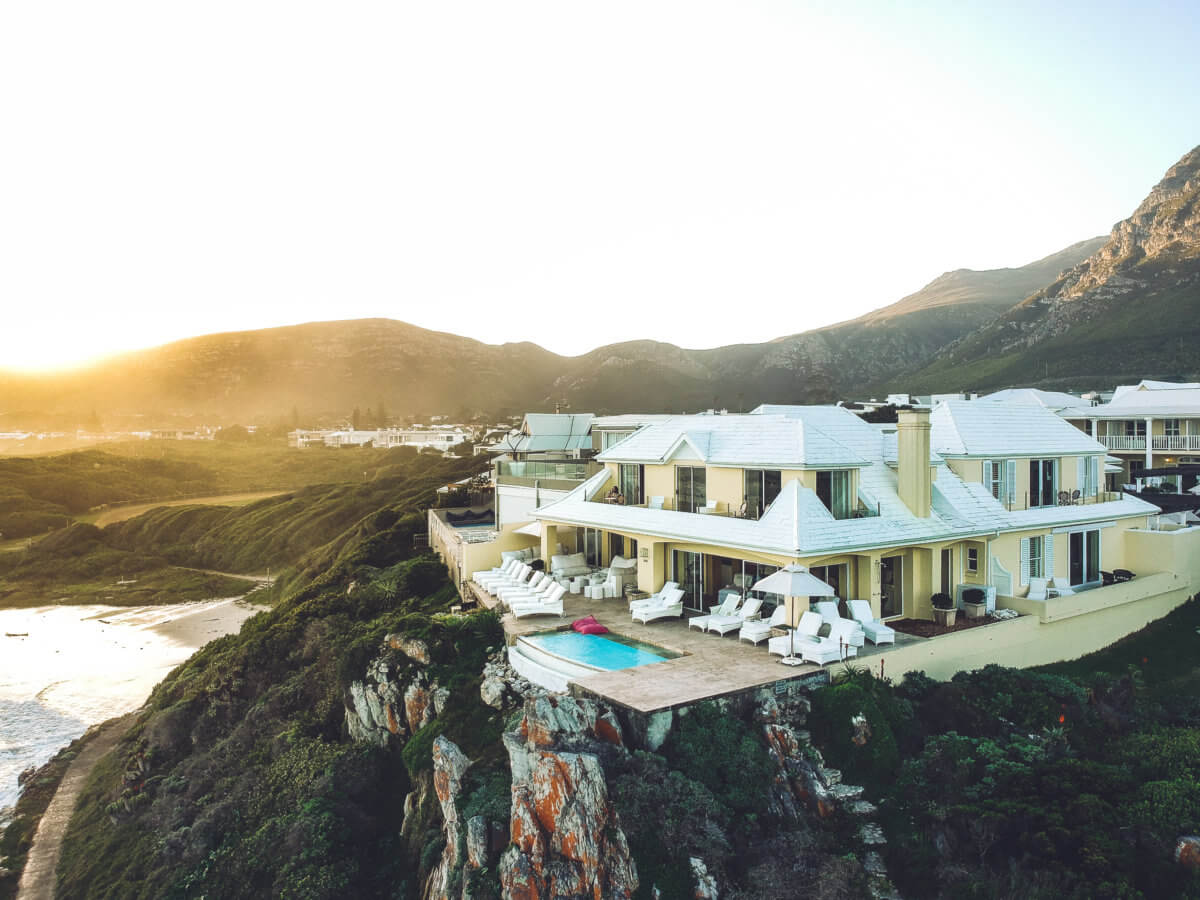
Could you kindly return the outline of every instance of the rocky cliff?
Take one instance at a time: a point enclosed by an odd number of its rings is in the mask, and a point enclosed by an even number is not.
[[[500,652],[485,665],[480,682],[479,703],[506,714],[509,725],[502,734],[503,759],[485,750],[474,760],[444,735],[432,739],[432,770],[417,777],[405,802],[403,832],[413,848],[422,847],[421,896],[427,900],[463,900],[501,897],[516,900],[604,900],[637,896],[719,898],[794,896],[796,888],[817,884],[883,897],[892,891],[878,848],[885,842],[872,804],[862,798],[862,788],[842,783],[840,771],[826,766],[803,727],[810,706],[804,694],[777,698],[767,690],[704,707],[753,743],[765,760],[761,782],[736,786],[757,799],[758,835],[713,832],[714,827],[741,833],[748,823],[732,824],[705,788],[664,765],[663,753],[678,753],[678,735],[698,713],[686,707],[645,717],[618,711],[592,699],[550,693],[529,683],[509,667]],[[436,699],[439,689],[426,675],[394,662],[403,639],[392,634],[383,652],[368,664],[365,678],[352,684],[344,707],[349,731],[357,740],[383,745],[420,732],[422,713],[407,711],[401,700],[415,688]],[[820,848],[831,840],[823,832],[847,834],[862,863],[849,865]],[[407,641],[408,659],[421,649]],[[696,802],[707,811],[697,820]]]

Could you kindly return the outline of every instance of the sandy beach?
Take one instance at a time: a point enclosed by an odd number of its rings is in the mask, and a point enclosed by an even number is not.
[[[243,622],[261,609],[240,598],[152,607],[60,606],[0,610],[0,810],[16,802],[18,773],[29,767],[41,764],[91,725],[139,708],[159,681],[208,641],[239,630]]]

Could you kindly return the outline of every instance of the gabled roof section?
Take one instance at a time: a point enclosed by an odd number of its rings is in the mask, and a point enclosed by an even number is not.
[[[1097,454],[1106,452],[1104,446],[1048,409],[1036,405],[949,400],[940,405],[931,413],[931,448],[941,456],[975,457],[1026,457]]]
[[[987,402],[1001,402],[1041,406],[1056,412],[1063,409],[1079,407],[1084,401],[1080,397],[1065,392],[1049,391],[1033,388],[1011,388],[994,392],[978,399]]]
[[[878,455],[878,433],[851,413],[835,407],[791,407],[789,415],[767,415],[757,414],[677,416],[666,421],[650,424],[598,456],[601,462],[664,463],[686,442],[700,460],[715,466],[790,468],[834,468],[863,466]]]

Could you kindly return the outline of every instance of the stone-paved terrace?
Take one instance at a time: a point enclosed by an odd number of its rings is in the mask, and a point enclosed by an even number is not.
[[[591,614],[611,631],[685,655],[661,663],[590,675],[576,681],[577,686],[606,700],[646,713],[692,703],[701,700],[774,684],[779,681],[811,676],[822,667],[814,665],[784,666],[778,656],[768,654],[766,641],[756,646],[738,639],[735,632],[722,636],[687,627],[687,619],[658,619],[646,625],[632,621],[625,599],[593,600],[576,593],[564,595],[564,616],[560,619],[554,616],[533,616],[516,619],[508,612],[501,619],[510,645],[520,635],[569,628],[572,621]],[[868,641],[852,662],[865,666],[878,651]],[[471,583],[470,588],[482,605],[494,609],[498,600]],[[897,647],[924,639],[897,634]]]

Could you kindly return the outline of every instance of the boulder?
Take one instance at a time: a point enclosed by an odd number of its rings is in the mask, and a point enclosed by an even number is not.
[[[405,690],[403,697],[405,716],[409,730],[414,733],[431,721],[434,717],[433,694],[426,682],[425,676],[422,672]]]
[[[385,637],[385,642],[391,649],[396,650],[404,654],[414,661],[423,665],[428,665],[432,662],[427,643],[419,639],[409,638],[401,634],[390,634]]]
[[[718,900],[718,889],[715,877],[707,871],[707,867],[701,858],[690,857],[689,862],[693,875],[696,879],[695,900]]]

